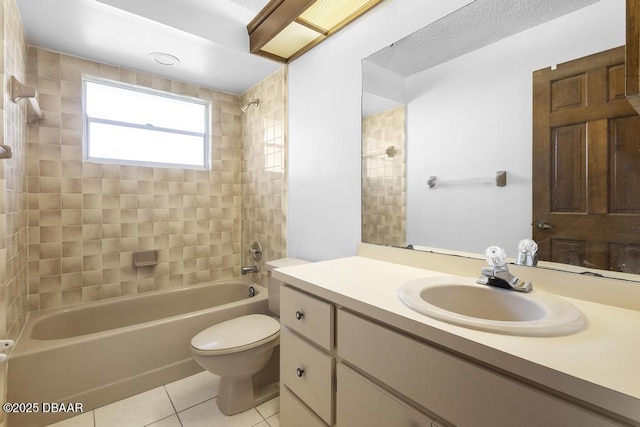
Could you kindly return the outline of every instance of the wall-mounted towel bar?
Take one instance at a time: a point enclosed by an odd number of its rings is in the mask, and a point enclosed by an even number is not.
[[[11,76],[10,81],[11,99],[16,103],[21,99],[25,98],[28,99],[35,114],[36,118],[28,118],[28,123],[32,123],[37,120],[41,120],[45,117],[39,105],[37,96],[38,96],[36,89],[25,85],[21,83],[13,76]]]
[[[397,149],[393,146],[389,146],[385,148],[387,149],[374,151],[364,153],[364,158],[372,157],[393,158],[397,153]]]
[[[495,177],[488,177],[476,178],[460,180],[454,180],[442,182],[438,180],[436,176],[430,176],[428,180],[427,179],[427,184],[430,189],[434,189],[446,185],[461,185],[484,184],[494,184],[498,187],[505,187],[507,183],[507,171],[497,171]]]

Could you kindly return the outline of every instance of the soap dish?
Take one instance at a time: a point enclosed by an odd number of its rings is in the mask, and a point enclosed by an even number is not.
[[[158,264],[158,250],[149,250],[147,251],[134,252],[134,267],[141,267],[154,266]]]

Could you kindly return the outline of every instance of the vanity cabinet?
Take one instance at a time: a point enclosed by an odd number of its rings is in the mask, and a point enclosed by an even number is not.
[[[283,426],[321,426],[334,425],[335,368],[334,345],[334,305],[284,285],[281,289],[280,300],[281,304],[280,317],[281,322],[280,355],[280,371],[281,393],[281,422]]]
[[[455,355],[347,311],[338,309],[337,322],[338,327],[337,346],[341,359],[403,396],[455,425],[464,426],[517,426],[521,427],[560,426],[602,427],[620,425],[591,411],[487,368],[463,356]]]
[[[432,427],[465,426],[484,427],[517,426],[521,427],[558,426],[604,427],[626,425],[545,389],[533,385],[473,360],[473,355],[454,354],[436,345],[414,337],[330,300],[325,300],[287,285],[281,289],[281,423],[284,427],[309,426],[415,426]]]

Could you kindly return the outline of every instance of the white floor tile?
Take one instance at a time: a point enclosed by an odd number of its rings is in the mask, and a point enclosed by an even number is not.
[[[163,419],[175,413],[173,406],[164,387],[159,387],[148,391],[108,405],[100,408],[95,409],[95,427],[111,427],[116,426],[123,427],[127,426],[134,427],[138,427],[147,425]]]
[[[266,419],[267,422],[270,427],[280,427],[280,420],[279,413],[276,414]]]
[[[51,425],[50,427],[160,427],[279,427],[279,396],[243,413],[228,417],[221,413],[214,398],[217,394],[220,378],[206,371],[114,403]]]
[[[262,422],[262,417],[255,409],[251,409],[242,413],[229,417],[221,413],[214,399],[208,401],[181,412],[178,415],[182,423],[183,427],[251,427]]]
[[[256,408],[260,415],[265,419],[279,412],[279,396],[272,399],[260,405]]]
[[[94,414],[92,410],[88,412],[84,413],[67,419],[53,424],[50,424],[49,427],[94,427]]]
[[[178,416],[174,414],[174,415],[156,422],[145,427],[181,427],[181,424],[178,418]]]
[[[217,396],[220,377],[207,371],[202,372],[165,385],[165,387],[176,410],[178,412],[213,398]]]

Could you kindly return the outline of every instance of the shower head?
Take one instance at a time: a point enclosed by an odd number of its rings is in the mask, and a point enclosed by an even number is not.
[[[259,99],[255,99],[251,101],[250,101],[241,107],[241,110],[243,114],[247,112],[247,111],[251,105],[255,105],[257,107],[259,104]]]

